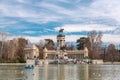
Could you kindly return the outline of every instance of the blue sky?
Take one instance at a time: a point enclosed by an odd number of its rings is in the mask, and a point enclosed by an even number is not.
[[[0,30],[5,31],[9,33],[14,37],[22,36],[28,39],[32,42],[39,42],[39,40],[42,40],[46,38],[50,38],[56,41],[56,36],[57,32],[60,28],[64,28],[65,30],[66,37],[66,41],[72,42],[79,38],[79,37],[86,36],[89,31],[94,30],[98,31],[102,31],[103,35],[103,39],[102,37],[103,42],[118,43],[120,43],[120,4],[119,6],[120,0],[0,0]]]

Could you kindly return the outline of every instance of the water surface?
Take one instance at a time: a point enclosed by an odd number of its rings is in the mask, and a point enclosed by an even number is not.
[[[25,69],[24,66],[21,65],[21,66],[12,65],[12,66],[1,65],[0,68],[0,80],[120,80],[120,65],[74,65],[70,64],[72,65],[49,65],[35,66],[35,68],[33,69]]]

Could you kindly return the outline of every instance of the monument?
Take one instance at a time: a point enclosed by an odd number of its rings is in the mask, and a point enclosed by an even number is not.
[[[60,29],[58,34],[57,37],[57,49],[55,50],[49,50],[45,47],[43,51],[44,59],[51,60],[59,59],[59,62],[62,62],[60,63],[64,62],[69,59],[83,60],[85,58],[83,57],[88,57],[88,50],[86,46],[83,50],[66,50],[65,45],[65,35],[63,31],[64,31],[64,29]]]

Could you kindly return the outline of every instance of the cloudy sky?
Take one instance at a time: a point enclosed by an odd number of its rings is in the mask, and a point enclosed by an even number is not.
[[[28,38],[26,39],[30,39],[31,42],[37,42],[42,39],[46,38],[50,38],[54,40],[56,40],[56,36],[58,29],[63,28],[65,29],[66,39],[68,41],[74,41],[80,37],[83,36],[87,36],[88,32],[92,30],[100,31],[104,34],[102,39],[104,43],[105,42],[116,43],[120,43],[120,0],[0,0],[0,30],[5,31],[9,33],[13,36],[22,36]]]

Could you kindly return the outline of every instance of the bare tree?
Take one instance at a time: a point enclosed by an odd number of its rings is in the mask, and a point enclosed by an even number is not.
[[[37,46],[39,50],[39,58],[42,59],[43,59],[43,51],[45,44],[45,40],[40,40],[38,45]]]
[[[24,59],[24,49],[28,43],[28,39],[27,41],[26,39],[21,37],[22,38],[18,38],[18,48],[16,53],[17,53],[18,58]]]
[[[116,58],[116,56],[115,56],[117,52],[117,51],[114,44],[110,44],[107,49],[107,60],[114,62]]]
[[[16,52],[17,54],[18,46],[18,40],[16,39],[12,39],[14,40],[10,40],[9,43],[9,51],[8,49],[9,53],[9,59],[16,59],[17,57]]]
[[[0,31],[0,58],[2,58],[3,53],[3,49],[4,43],[7,38],[7,34],[8,35],[6,32]]]
[[[100,55],[102,47],[102,36],[103,36],[101,32],[98,32],[98,33],[95,31],[91,31],[90,33],[89,31],[88,37],[90,41],[90,50],[91,58],[95,59],[96,57],[96,59],[100,58]]]
[[[91,52],[93,50],[96,38],[97,34],[97,32],[96,31],[92,31],[88,33],[88,35],[91,45]]]
[[[45,46],[45,40],[40,40],[39,43],[40,46],[43,47]]]
[[[45,47],[49,50],[54,50],[55,49],[54,46],[54,41],[50,39],[45,39]]]

